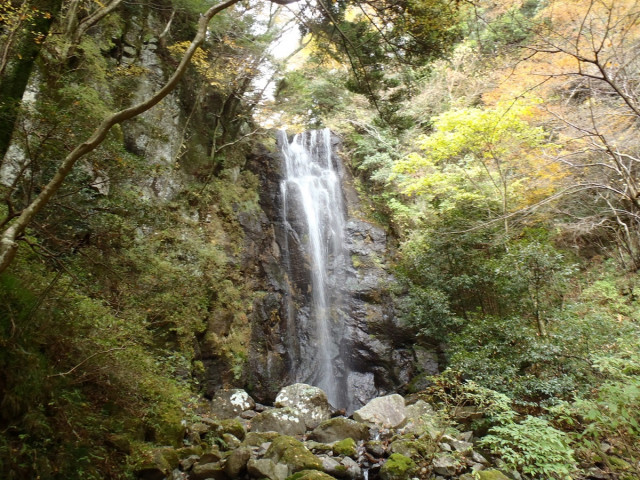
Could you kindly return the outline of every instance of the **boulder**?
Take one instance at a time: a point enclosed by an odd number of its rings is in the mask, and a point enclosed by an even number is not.
[[[442,429],[439,425],[439,420],[431,405],[422,400],[417,400],[416,402],[405,407],[405,411],[407,422],[403,429],[406,432],[421,435],[428,433],[431,438],[435,439],[441,436]]]
[[[345,472],[345,467],[341,465],[338,460],[330,456],[323,455],[319,457],[322,463],[323,471],[326,473],[335,477],[341,477]]]
[[[448,477],[455,475],[457,471],[460,466],[460,463],[457,459],[450,455],[440,455],[434,458],[432,464],[434,473]]]
[[[275,400],[275,407],[291,407],[297,409],[302,415],[308,429],[312,429],[316,427],[323,421],[331,418],[331,408],[326,395],[324,391],[317,387],[300,383],[284,387],[278,394]]]
[[[405,480],[410,479],[417,465],[410,458],[400,454],[394,453],[389,457],[380,470],[380,478],[383,480]]]
[[[256,404],[252,397],[247,394],[247,392],[241,389],[222,389],[217,391],[211,402],[211,414],[220,419],[226,419],[238,416],[243,412],[254,408]]]
[[[290,476],[285,480],[336,480],[335,478],[323,472],[315,470],[305,470]]]
[[[244,427],[240,421],[236,419],[212,420],[214,419],[203,418],[202,421],[210,427],[209,431],[207,435],[222,438],[224,434],[231,434],[241,441],[245,438],[246,432]]]
[[[266,459],[250,459],[247,464],[247,470],[249,475],[254,478],[263,479],[265,478],[271,480],[285,480],[288,476],[288,469],[286,465],[277,465],[272,460]]]
[[[333,453],[339,456],[356,457],[356,442],[351,438],[346,438],[346,439],[333,443]]]
[[[219,480],[228,480],[227,476],[222,465],[218,462],[214,463],[210,463],[202,464],[201,463],[194,465],[189,475],[189,480],[206,480],[210,479]]]
[[[264,458],[271,460],[275,463],[281,463],[287,465],[290,474],[305,470],[322,470],[322,464],[321,460],[310,452],[301,442],[290,436],[283,435],[273,440],[270,447],[265,453]]]
[[[170,447],[161,447],[149,451],[145,453],[134,468],[134,472],[138,478],[145,480],[162,480],[174,469],[179,465],[179,459],[174,449]]]
[[[362,470],[358,463],[349,457],[345,457],[341,459],[340,465],[345,469],[343,476],[350,479],[354,480],[362,478]]]
[[[258,447],[265,443],[270,442],[279,436],[279,433],[271,431],[266,432],[248,432],[242,444],[252,447]]]
[[[236,478],[246,469],[248,461],[251,457],[251,451],[246,447],[241,447],[231,452],[231,454],[227,457],[226,462],[224,468],[226,474],[231,478]]]
[[[255,416],[251,422],[251,431],[256,432],[267,432],[272,431],[277,432],[283,435],[303,435],[306,431],[306,424],[303,417],[299,411],[289,407],[267,410]]]
[[[471,454],[471,452],[473,445],[472,443],[459,440],[448,435],[444,435],[442,438],[444,442],[452,447],[456,451],[464,454],[465,453]]]
[[[342,417],[336,417],[323,422],[310,433],[309,439],[325,443],[330,443],[348,438],[352,438],[356,441],[364,440],[368,440],[370,435],[368,426],[362,423]]]
[[[372,440],[365,443],[364,445],[367,452],[376,457],[381,457],[385,455],[386,451],[385,446],[382,441],[376,440]]]
[[[481,471],[476,472],[476,475],[479,480],[509,480],[509,477],[508,477],[500,471],[493,469]]]
[[[400,426],[406,422],[406,412],[404,400],[399,394],[393,394],[373,399],[360,409],[354,412],[353,417],[356,421],[365,422],[387,428],[395,428]]]

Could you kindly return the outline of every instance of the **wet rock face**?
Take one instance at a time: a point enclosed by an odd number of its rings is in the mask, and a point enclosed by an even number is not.
[[[341,381],[345,387],[349,405],[333,405],[351,411],[361,407],[372,398],[402,389],[418,371],[415,355],[408,347],[413,341],[412,332],[396,318],[391,293],[397,282],[386,267],[387,241],[385,230],[358,217],[359,200],[352,186],[352,177],[338,156],[339,139],[333,135],[331,140],[337,171],[341,179],[346,209],[348,213],[344,237],[344,246],[347,259],[340,287],[342,305],[338,313],[344,324],[338,348],[341,353],[336,365],[343,374]],[[296,380],[291,374],[297,355],[316,340],[305,335],[290,336],[291,326],[308,322],[311,314],[310,299],[311,282],[309,256],[302,247],[303,239],[297,238],[293,229],[284,229],[281,185],[283,170],[281,155],[264,151],[249,158],[246,166],[260,178],[260,205],[265,217],[241,222],[245,230],[247,246],[256,256],[243,260],[259,271],[266,294],[254,306],[252,322],[253,334],[250,356],[250,391],[258,401],[273,401],[279,388]],[[285,254],[291,267],[288,273],[285,267]]]

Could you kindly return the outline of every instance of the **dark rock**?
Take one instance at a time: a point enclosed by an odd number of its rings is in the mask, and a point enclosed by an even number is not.
[[[189,471],[193,466],[194,465],[199,462],[200,458],[200,456],[196,455],[191,455],[186,458],[182,459],[180,462],[180,466],[183,471]]]

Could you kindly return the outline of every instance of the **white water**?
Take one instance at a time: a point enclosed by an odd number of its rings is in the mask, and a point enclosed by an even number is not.
[[[325,129],[311,131],[296,135],[289,143],[285,131],[281,132],[279,141],[284,159],[285,177],[281,185],[283,204],[283,214],[287,231],[301,230],[294,233],[303,245],[308,259],[311,289],[309,314],[305,324],[300,324],[302,317],[297,315],[293,303],[289,303],[289,335],[297,335],[297,342],[290,342],[295,381],[310,383],[323,389],[334,406],[343,407],[345,392],[339,386],[339,379],[344,377],[344,362],[340,361],[339,343],[341,334],[339,277],[344,265],[344,240],[345,216],[340,179],[333,162],[330,131]],[[295,221],[295,215],[303,218],[303,222]],[[297,266],[287,265],[289,270]]]

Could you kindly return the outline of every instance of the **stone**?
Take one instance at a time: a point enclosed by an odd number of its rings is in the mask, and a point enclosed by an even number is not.
[[[272,431],[277,432],[283,435],[303,435],[306,431],[306,425],[302,416],[298,410],[290,407],[275,409],[269,409],[255,416],[251,422],[251,430],[257,432],[263,432]]]
[[[368,426],[362,423],[342,417],[336,417],[323,422],[309,434],[309,439],[320,442],[329,443],[342,440],[346,438],[351,438],[357,441],[369,439],[370,435]]]
[[[498,470],[494,469],[490,469],[488,470],[480,471],[476,473],[478,480],[510,480],[505,474]]]
[[[248,410],[241,413],[240,416],[243,419],[250,420],[256,416],[257,414],[257,412],[253,410]]]
[[[324,472],[328,474],[333,476],[340,477],[344,475],[346,468],[338,462],[335,458],[326,455],[322,455],[324,456],[319,457],[322,463],[322,468]]]
[[[475,462],[480,464],[487,465],[489,464],[488,460],[482,455],[476,451],[472,451],[471,456],[470,458]]]
[[[294,408],[300,412],[304,418],[307,429],[312,429],[316,427],[323,421],[331,418],[331,407],[328,401],[326,393],[320,388],[301,383],[297,383],[286,387],[281,390],[276,397],[274,405],[277,407],[290,407]]]
[[[281,463],[287,465],[290,474],[303,470],[322,470],[322,463],[319,458],[314,455],[298,440],[290,436],[283,435],[273,440],[270,447],[264,455],[264,458],[271,460],[275,463]]]
[[[448,444],[456,451],[462,453],[470,453],[473,446],[473,444],[469,442],[465,442],[452,437],[448,435],[444,435],[442,438],[444,442]]]
[[[201,463],[194,465],[189,475],[189,480],[206,480],[210,479],[219,480],[227,480],[227,476],[222,465],[217,462],[215,463],[209,463],[203,464]]]
[[[333,443],[333,452],[335,455],[352,457],[356,457],[356,442],[351,438],[346,438],[346,439]]]
[[[389,457],[380,470],[380,478],[383,480],[406,480],[411,477],[412,474],[416,467],[416,464],[410,458],[400,454],[394,453]]]
[[[385,455],[386,449],[382,441],[376,440],[371,441],[365,442],[364,446],[367,452],[376,457],[381,457]]]
[[[244,440],[246,433],[245,429],[241,422],[237,419],[230,419],[216,420],[205,418],[203,418],[203,423],[207,423],[210,427],[209,436],[212,436],[222,438],[224,434],[231,434],[240,440]]]
[[[276,465],[271,459],[252,459],[247,462],[247,471],[250,476],[254,478],[262,479],[266,478],[270,480],[285,480],[288,476],[288,468],[284,465]]]
[[[271,431],[269,432],[248,432],[242,444],[253,447],[258,447],[265,443],[270,442],[279,436],[279,433]]]
[[[180,466],[183,471],[189,471],[193,466],[194,465],[199,462],[200,458],[200,456],[196,455],[191,455],[186,458],[181,460],[180,462]]]
[[[213,446],[211,449],[201,455],[199,462],[204,464],[205,463],[213,463],[218,461],[222,459],[223,455],[220,451],[218,446]]]
[[[226,462],[224,468],[226,474],[231,478],[236,478],[246,469],[248,461],[251,457],[251,451],[246,447],[242,447],[232,451],[231,454],[227,457]]]
[[[297,473],[288,477],[286,480],[336,480],[335,478],[323,472],[315,470],[306,470]]]
[[[405,411],[407,422],[402,431],[413,433],[420,435],[428,433],[431,438],[435,439],[441,436],[441,429],[439,426],[438,418],[433,409],[428,403],[422,400],[418,400],[414,403],[406,407]]]
[[[354,480],[357,479],[362,478],[362,469],[356,461],[349,457],[345,457],[340,462],[341,466],[345,468],[344,475],[346,477]]]
[[[354,420],[361,422],[365,422],[389,428],[395,428],[400,426],[406,422],[406,412],[404,400],[400,395],[395,394],[374,398],[363,407],[353,413]]]
[[[432,464],[434,472],[443,476],[448,477],[455,475],[457,471],[460,466],[460,463],[457,459],[450,455],[440,455],[434,458]]]
[[[252,397],[245,391],[241,389],[222,389],[217,391],[211,402],[211,414],[220,419],[226,419],[238,416],[243,412],[255,408],[256,404]]]
[[[226,450],[233,450],[237,448],[241,445],[241,441],[234,435],[229,433],[225,433],[222,435],[222,439],[226,445]]]
[[[304,443],[306,447],[313,452],[322,453],[329,453],[333,451],[332,445],[324,443],[313,441],[315,440],[309,440]]]

